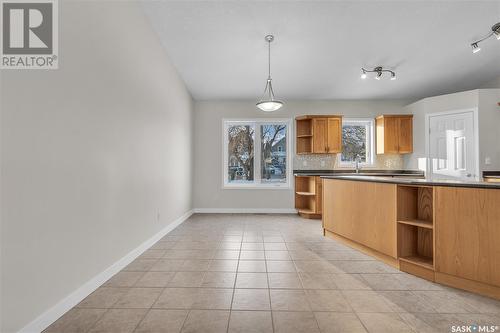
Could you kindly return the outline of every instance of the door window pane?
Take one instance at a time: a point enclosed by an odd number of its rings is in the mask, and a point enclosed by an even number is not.
[[[249,125],[234,125],[228,127],[228,144],[227,148],[228,158],[228,171],[227,175],[229,183],[251,183],[254,179],[254,152],[255,130],[253,126]]]

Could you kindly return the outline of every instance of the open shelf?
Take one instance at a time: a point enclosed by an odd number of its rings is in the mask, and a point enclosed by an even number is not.
[[[397,191],[398,191],[397,198],[397,217],[398,221],[419,221],[423,223],[427,222],[432,225],[433,221],[433,187],[413,186],[407,186],[399,185]]]
[[[299,214],[300,213],[307,214],[312,214],[310,215],[316,214],[316,211],[313,209],[308,209],[304,208],[302,209],[298,209]]]
[[[433,187],[398,185],[397,190],[397,233],[398,259],[403,262],[418,266],[433,274],[434,270],[434,207],[433,203],[434,199]],[[429,276],[427,272],[422,277]]]
[[[420,265],[423,263],[427,263],[427,267],[432,269],[433,265],[434,250],[433,241],[433,230],[429,228],[413,225],[401,223],[398,223],[397,227],[398,253],[398,259],[403,260]]]
[[[317,208],[316,191],[316,176],[295,176],[295,207],[300,213],[309,214],[315,214]]]
[[[404,224],[411,225],[424,228],[433,229],[433,225],[432,222],[430,222],[423,220],[399,220],[398,223]]]
[[[313,218],[321,218],[321,207],[322,203],[321,196],[322,190],[321,183],[322,185],[321,179],[317,176],[295,176],[295,207],[299,213],[302,217]]]
[[[316,194],[313,192],[296,192],[297,195],[308,196],[313,196]]]
[[[403,261],[420,266],[429,269],[433,270],[433,260],[432,258],[417,256],[410,256],[406,257],[400,257],[399,260]]]
[[[297,119],[296,122],[296,134],[298,137],[303,136],[312,136],[312,119],[310,118],[306,118],[304,119]]]
[[[308,154],[312,153],[312,118],[305,118],[303,119],[296,119],[296,154]]]
[[[297,154],[311,154],[312,152],[312,136],[308,136],[302,137],[297,136],[296,144],[296,148]]]

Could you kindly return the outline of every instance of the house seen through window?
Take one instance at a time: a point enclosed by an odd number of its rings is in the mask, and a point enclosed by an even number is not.
[[[372,119],[351,119],[347,118],[342,120],[342,152],[340,158],[340,163],[349,165],[351,164],[355,164],[357,157],[361,163],[367,165],[373,164],[374,136],[373,126],[374,126]]]
[[[289,186],[288,148],[289,140],[288,134],[289,126],[288,120],[278,121],[247,121],[225,120],[224,125],[224,186],[229,187],[264,187]]]

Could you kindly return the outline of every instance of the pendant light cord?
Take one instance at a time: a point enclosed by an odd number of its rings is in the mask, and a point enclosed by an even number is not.
[[[271,81],[271,53],[270,49],[271,41],[268,41],[268,80],[266,86],[268,86],[268,90],[269,100],[274,100],[274,94]]]
[[[271,79],[271,60],[270,47],[271,41],[268,41],[268,79]]]

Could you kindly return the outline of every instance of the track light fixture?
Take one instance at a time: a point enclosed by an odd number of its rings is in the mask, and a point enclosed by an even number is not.
[[[491,37],[491,36],[495,36],[497,40],[500,40],[500,22],[492,26],[491,31],[487,35],[480,39],[472,43],[471,44],[472,52],[475,53],[479,52],[481,49],[478,44]]]
[[[391,77],[390,78],[391,80],[395,80],[396,78],[396,74],[395,72],[391,70],[385,69],[381,66],[377,66],[379,67],[375,67],[373,70],[369,70],[362,68],[361,80],[362,79],[366,79],[367,77],[367,73],[376,73],[375,77],[373,77],[377,80],[380,80],[382,77],[383,73],[390,73]]]

